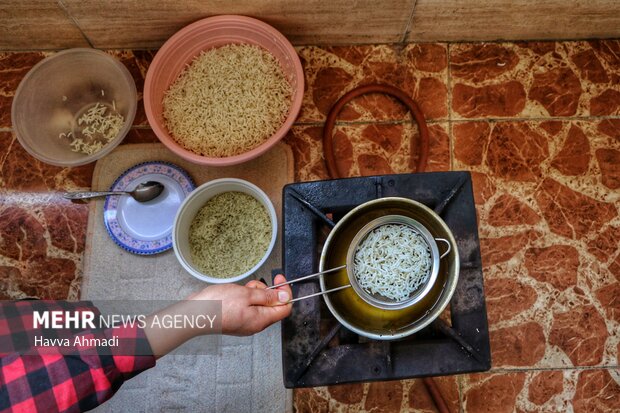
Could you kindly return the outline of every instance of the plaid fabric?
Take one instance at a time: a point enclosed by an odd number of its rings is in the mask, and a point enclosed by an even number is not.
[[[109,399],[120,387],[124,381],[155,365],[155,356],[136,356],[127,354],[151,354],[150,347],[143,330],[135,326],[93,331],[81,331],[75,328],[70,332],[89,338],[109,338],[117,335],[121,344],[119,349],[109,348],[109,352],[94,351],[93,347],[80,347],[70,354],[60,354],[59,350],[35,348],[31,346],[35,336],[45,335],[52,338],[55,334],[53,330],[33,329],[33,311],[91,311],[99,314],[98,310],[89,302],[45,301],[30,301],[10,302],[0,302],[0,348],[5,352],[0,354],[0,413],[11,412],[79,412],[89,410]]]

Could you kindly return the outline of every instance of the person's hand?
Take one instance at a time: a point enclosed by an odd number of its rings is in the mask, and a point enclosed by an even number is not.
[[[187,298],[193,300],[222,300],[222,334],[242,336],[254,334],[263,330],[270,325],[288,316],[292,308],[292,304],[286,304],[292,297],[292,292],[289,285],[282,286],[275,289],[267,289],[266,285],[260,281],[252,280],[244,286],[233,284],[212,285]],[[277,275],[274,280],[274,284],[279,284],[287,281],[283,275]]]
[[[222,314],[221,325],[223,334],[234,335],[250,335],[261,331],[270,325],[284,318],[290,314],[293,305],[287,302],[292,299],[292,291],[288,285],[282,286],[275,289],[268,289],[264,283],[257,281],[250,281],[244,286],[232,284],[213,285],[205,288],[201,291],[191,295],[187,299],[176,303],[150,316],[151,318],[157,316],[185,314],[198,314],[202,312],[201,305],[194,300],[217,300],[222,302]],[[210,329],[204,330],[197,328],[171,329],[157,327],[147,321],[144,331],[155,356],[160,357],[168,353],[186,341],[198,335],[212,333]],[[277,284],[287,281],[283,275],[277,275],[273,281]]]

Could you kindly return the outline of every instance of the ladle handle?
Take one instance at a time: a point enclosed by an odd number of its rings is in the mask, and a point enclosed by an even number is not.
[[[282,283],[273,285],[267,289],[271,289],[279,287],[284,285],[288,285],[324,274],[335,272],[340,270],[346,268],[346,265],[341,265],[343,266],[336,267],[312,274],[306,276]],[[338,287],[328,290],[300,297],[295,298],[281,305],[284,305],[309,298],[322,295],[348,288],[352,285],[348,284],[343,286]]]
[[[87,199],[106,196],[113,195],[125,195],[130,193],[123,191],[107,191],[97,192],[90,191],[86,192],[69,192],[62,194],[65,199],[79,200],[83,199]]]
[[[325,274],[338,271],[342,269],[346,268],[346,265],[341,265],[343,266],[336,267],[326,270],[298,278],[297,278],[293,280],[278,284],[276,284],[267,288],[270,289],[276,288],[278,287],[291,284],[311,278],[324,274]]]
[[[447,245],[447,249],[440,257],[441,260],[451,252],[451,244],[448,240],[441,238],[435,238],[435,241],[442,241],[446,243]]]
[[[300,297],[295,298],[291,300],[284,304],[287,304],[313,297],[323,295],[334,292],[338,291],[351,287],[351,286],[352,285],[348,284],[346,285],[334,288],[329,290],[323,291],[308,295]]]

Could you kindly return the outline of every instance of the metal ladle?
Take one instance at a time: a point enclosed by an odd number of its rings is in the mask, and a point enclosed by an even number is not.
[[[81,192],[68,192],[62,195],[65,199],[80,200],[100,197],[112,195],[129,195],[137,201],[143,203],[154,199],[160,195],[164,189],[164,185],[156,181],[146,181],[148,182],[141,183],[132,191],[111,191],[95,192],[91,191]]]

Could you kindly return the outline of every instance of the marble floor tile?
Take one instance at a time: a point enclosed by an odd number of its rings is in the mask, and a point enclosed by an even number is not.
[[[606,412],[615,411],[620,408],[620,369],[594,369],[592,370],[550,370],[473,374],[461,377],[463,411],[468,413],[537,412]]]
[[[305,389],[296,389],[294,393],[294,408],[297,413],[332,412],[370,412],[379,413],[406,412],[411,413],[436,412],[436,408],[422,380],[418,379],[408,380],[338,385]],[[435,382],[448,406],[454,412],[458,412],[460,404],[459,391],[459,376],[454,376],[435,378]]]
[[[590,41],[558,42],[467,43],[450,44],[451,114],[452,119],[481,118],[531,118],[620,115],[620,40],[594,40]]]
[[[478,203],[479,226],[491,338],[493,368],[532,367],[557,368],[579,366],[617,366],[620,325],[618,321],[619,305],[612,297],[618,291],[617,250],[617,234],[620,229],[620,193],[613,188],[620,172],[602,167],[596,154],[601,152],[620,153],[620,143],[597,120],[555,121],[457,122],[452,125],[454,144],[454,169],[471,170],[485,178],[474,182]]]
[[[419,104],[428,120],[447,119],[447,48],[445,44],[424,43],[407,45],[403,47],[388,45],[321,47],[311,46],[298,48],[305,74],[306,86],[301,113],[296,122],[301,123],[323,122],[330,109],[340,96],[357,86],[372,83],[385,83],[401,88],[411,95]],[[345,107],[340,116],[341,121],[397,120],[410,119],[402,105],[391,98],[383,95],[371,94],[358,98]]]
[[[417,166],[419,147],[419,135],[417,125],[407,122],[390,124],[378,123],[339,124],[335,128],[333,138],[334,153],[342,177],[414,172]],[[284,140],[292,147],[295,157],[295,175],[297,181],[306,181],[328,179],[323,153],[322,126],[295,125]],[[429,123],[429,158],[426,171],[448,170],[450,166],[450,145],[447,122]]]

